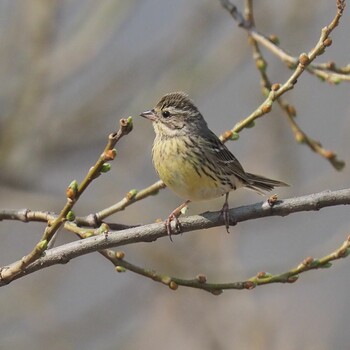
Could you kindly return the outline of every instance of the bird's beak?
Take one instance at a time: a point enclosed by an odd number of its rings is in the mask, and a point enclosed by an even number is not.
[[[157,118],[155,113],[153,109],[151,110],[149,110],[142,113],[139,115],[141,116],[148,119],[152,121],[155,121]]]

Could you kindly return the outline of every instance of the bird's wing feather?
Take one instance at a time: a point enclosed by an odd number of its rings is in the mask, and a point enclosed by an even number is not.
[[[217,170],[223,174],[230,176],[231,175],[235,175],[246,183],[250,183],[250,179],[239,162],[235,157],[230,151],[221,141],[214,133],[209,130],[210,134],[205,137],[205,138],[208,143],[206,149],[210,150],[207,156],[212,160],[214,164],[217,164]]]

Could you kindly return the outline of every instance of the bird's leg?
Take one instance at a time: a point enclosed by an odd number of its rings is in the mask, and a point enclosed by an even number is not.
[[[181,230],[181,226],[179,221],[178,218],[181,214],[181,210],[188,205],[189,202],[190,204],[190,200],[187,200],[174,210],[172,211],[165,222],[165,224],[167,231],[169,237],[172,242],[171,234],[172,235],[171,221],[175,220],[175,228],[179,233]]]
[[[225,201],[220,213],[220,218],[222,215],[225,225],[225,226],[227,233],[229,233],[229,229],[230,217],[228,201],[229,192],[228,191],[225,195]]]

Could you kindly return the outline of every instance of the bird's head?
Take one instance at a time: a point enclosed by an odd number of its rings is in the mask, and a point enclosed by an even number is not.
[[[173,92],[162,97],[153,109],[142,113],[140,115],[152,121],[157,136],[166,137],[185,135],[193,130],[197,130],[207,126],[207,125],[200,112],[188,96],[188,95],[182,92]]]

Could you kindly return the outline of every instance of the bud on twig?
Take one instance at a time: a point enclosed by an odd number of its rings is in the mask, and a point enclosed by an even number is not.
[[[66,190],[66,194],[67,198],[71,200],[75,200],[78,189],[78,182],[75,180],[73,180]]]

